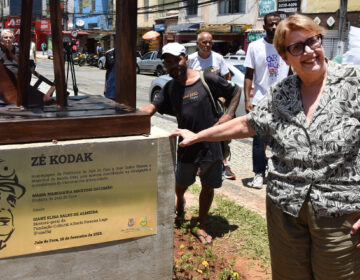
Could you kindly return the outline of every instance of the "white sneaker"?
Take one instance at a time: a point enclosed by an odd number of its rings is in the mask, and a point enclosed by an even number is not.
[[[256,173],[254,177],[252,183],[252,187],[257,189],[261,189],[263,185],[264,180],[263,175],[262,173]]]

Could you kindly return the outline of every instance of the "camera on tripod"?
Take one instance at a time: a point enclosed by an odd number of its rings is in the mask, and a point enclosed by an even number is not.
[[[76,95],[77,97],[78,91],[76,79],[74,66],[73,55],[73,54],[75,51],[73,47],[77,45],[77,41],[75,40],[66,40],[66,38],[63,42],[64,54],[65,62],[67,62],[66,80],[66,84],[68,83],[68,79],[69,71],[69,69],[71,73],[73,88],[75,97]]]
[[[77,45],[76,44],[76,42],[70,41],[71,42],[64,41],[63,44],[64,49],[68,51],[68,50],[72,51],[73,50],[73,46]]]

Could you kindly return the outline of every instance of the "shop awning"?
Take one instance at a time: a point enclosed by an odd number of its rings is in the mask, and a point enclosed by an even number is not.
[[[94,39],[98,41],[103,39],[105,37],[110,35],[112,34],[98,34]]]
[[[152,30],[147,32],[141,37],[145,40],[156,40],[160,35],[161,34],[155,31]]]
[[[181,24],[174,26],[170,27],[170,31],[177,32],[192,31],[196,31],[200,28],[200,24],[198,23],[188,23],[186,24]]]
[[[84,31],[77,31],[77,35],[79,36],[80,35],[89,35],[89,33]],[[67,35],[71,35],[73,31],[69,30],[70,31],[62,31],[62,34]]]
[[[213,24],[209,25],[206,25],[200,28],[199,31],[200,32],[204,32],[204,31],[212,33],[240,33],[244,32],[248,29],[252,27],[252,25],[240,24]]]

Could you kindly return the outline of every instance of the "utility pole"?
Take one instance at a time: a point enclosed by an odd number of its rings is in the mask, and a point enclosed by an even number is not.
[[[344,52],[345,40],[344,32],[346,27],[346,16],[347,12],[348,0],[340,0],[339,19],[339,29],[338,27],[339,32],[337,48],[337,55],[343,55]]]

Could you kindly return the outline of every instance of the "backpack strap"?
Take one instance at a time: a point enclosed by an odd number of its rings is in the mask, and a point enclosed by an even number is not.
[[[204,73],[203,71],[199,71],[200,75],[200,79],[202,83],[208,94],[214,109],[216,113],[220,118],[221,114],[220,112],[219,112],[215,102],[214,98],[208,85],[205,80]]]
[[[170,82],[169,80],[168,92],[167,92],[171,105],[171,109],[173,114],[171,115],[178,117],[177,112],[172,102],[171,101],[171,95],[173,91],[174,87],[175,81],[173,78]]]

